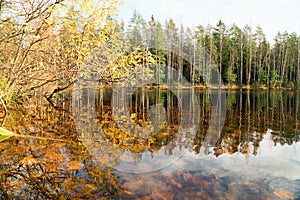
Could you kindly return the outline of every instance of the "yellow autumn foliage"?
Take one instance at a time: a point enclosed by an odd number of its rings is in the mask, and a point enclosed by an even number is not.
[[[37,93],[41,93],[46,96],[52,96],[54,89],[63,89],[69,86],[73,82],[76,77],[77,73],[84,64],[88,55],[101,44],[112,38],[117,34],[114,30],[115,23],[113,19],[117,6],[123,2],[119,0],[60,0],[56,1],[40,0],[16,0],[13,4],[9,1],[5,0],[1,2],[0,17],[0,77],[1,81],[0,86],[0,103],[5,104],[17,95],[22,96],[33,95]]]

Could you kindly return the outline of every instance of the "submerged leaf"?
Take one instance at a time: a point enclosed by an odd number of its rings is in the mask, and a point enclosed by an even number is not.
[[[4,140],[9,138],[14,135],[14,133],[5,129],[0,127],[0,142]]]
[[[70,161],[67,166],[66,170],[79,170],[84,167],[84,164],[78,161]]]
[[[295,195],[291,193],[289,193],[289,192],[282,189],[279,189],[275,191],[274,190],[274,194],[278,197],[282,199],[295,199]]]
[[[32,157],[25,156],[27,157],[24,157],[21,161],[20,159],[20,163],[26,165],[38,164],[41,162],[37,159]]]

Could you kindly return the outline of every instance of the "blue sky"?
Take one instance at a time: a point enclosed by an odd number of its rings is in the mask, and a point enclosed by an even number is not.
[[[227,25],[235,23],[241,27],[243,27],[247,24],[251,25],[254,30],[258,24],[263,28],[264,32],[269,40],[273,40],[278,31],[282,32],[284,31],[300,33],[300,0],[127,0],[118,10],[119,18],[127,22],[129,21],[135,9],[140,12],[147,21],[149,20],[152,14],[163,23],[165,19],[173,18],[179,27],[182,22],[183,25],[191,27],[191,28],[201,24],[205,26],[208,24],[215,25],[220,18]]]

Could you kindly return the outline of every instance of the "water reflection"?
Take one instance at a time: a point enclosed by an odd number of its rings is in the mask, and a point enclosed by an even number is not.
[[[299,91],[292,92],[288,91],[266,90],[256,90],[252,92],[248,91],[229,91],[230,98],[228,98],[227,105],[227,113],[226,120],[222,134],[221,141],[225,143],[230,148],[222,148],[221,154],[224,152],[233,153],[238,151],[248,153],[248,145],[250,141],[254,144],[253,154],[257,153],[259,147],[259,143],[263,138],[264,134],[269,130],[273,136],[272,138],[275,143],[286,144],[292,145],[295,142],[299,141],[299,98]]]
[[[0,199],[65,199],[84,198],[82,199],[103,197],[112,198],[117,197],[119,193],[117,178],[113,173],[111,169],[100,165],[95,165],[93,158],[82,143],[78,138],[76,130],[73,124],[73,116],[66,110],[70,107],[69,97],[65,95],[55,103],[61,108],[55,109],[41,99],[35,99],[27,105],[16,107],[6,120],[6,127],[18,134],[38,136],[45,138],[45,140],[27,138],[16,138],[12,137],[7,140],[1,141],[0,146],[1,157],[0,162]]]
[[[155,149],[145,147],[138,152],[148,150],[153,151],[157,150],[171,142],[178,129],[180,118],[186,118],[190,128],[194,128],[195,135],[185,135],[181,142],[177,142],[173,147],[186,148],[193,148],[194,153],[200,153],[200,149],[204,149],[205,154],[213,153],[217,156],[226,153],[232,154],[236,152],[248,153],[249,149],[249,142],[253,143],[254,148],[252,154],[256,154],[264,134],[269,130],[273,136],[272,138],[275,143],[286,144],[291,145],[299,140],[299,91],[255,90],[254,91],[230,90],[226,92],[227,99],[225,107],[222,103],[219,96],[225,94],[221,91],[196,90],[195,95],[199,108],[197,116],[192,114],[195,103],[191,97],[184,103],[188,104],[183,111],[179,109],[177,97],[171,96],[168,90],[151,89],[143,92],[137,91],[130,100],[130,108],[131,120],[142,127],[145,124],[152,123],[153,129],[150,131],[154,137],[155,141],[149,145]],[[97,103],[100,107],[98,114],[100,121],[103,121],[105,116],[109,118],[108,122],[112,124],[114,120],[111,114],[111,91],[105,91],[105,95],[100,89],[99,94],[101,103]],[[150,119],[149,110],[152,105],[162,105],[166,112],[166,117],[161,110],[155,110],[156,117],[156,121]],[[142,137],[146,134],[147,130],[136,133],[137,125],[133,128],[128,128],[128,133],[133,133],[138,137]],[[181,90],[181,96],[186,95],[185,90]],[[183,141],[188,141],[192,138],[192,143],[187,144]],[[158,127],[159,132],[153,128]],[[169,153],[172,154],[172,147]],[[198,126],[193,126],[198,123]]]
[[[48,140],[10,138],[0,142],[0,197],[6,199],[51,199],[59,197],[63,199],[74,198],[97,198],[101,197],[114,198],[125,197],[136,198],[149,197],[153,198],[172,197],[194,198],[198,197],[215,198],[237,198],[246,196],[250,198],[295,198],[299,195],[300,147],[299,143],[300,128],[299,107],[300,91],[258,90],[229,90],[219,94],[226,95],[226,112],[222,111],[222,101],[213,101],[213,94],[207,90],[197,89],[185,103],[184,110],[179,107],[179,97],[164,89],[151,88],[137,91],[129,97],[129,119],[124,119],[124,125],[128,132],[120,131],[112,112],[112,89],[100,89],[91,104],[95,104],[97,122],[104,131],[104,135],[100,138],[94,134],[93,129],[89,129],[79,135],[78,128],[71,110],[72,103],[70,94],[63,94],[54,102],[55,108],[42,99],[32,99],[28,105],[16,106],[5,121],[5,127],[19,134],[44,137]],[[183,151],[185,155],[169,166],[157,172],[146,174],[129,174],[116,171],[107,166],[109,157],[95,154],[100,148],[107,152],[120,150],[120,156],[114,161],[122,167],[130,167],[140,162],[145,169],[156,158],[160,161],[171,157]],[[185,117],[186,130],[181,130],[178,123]],[[200,106],[196,115],[190,115],[196,103]],[[86,124],[90,123],[88,116],[82,116]],[[88,140],[94,149],[85,145]],[[186,90],[182,90],[180,95],[184,95]],[[185,132],[190,134],[179,134],[179,131]],[[89,97],[81,100],[88,101]],[[53,139],[59,139],[64,141],[57,141]],[[130,153],[124,155],[124,151]]]

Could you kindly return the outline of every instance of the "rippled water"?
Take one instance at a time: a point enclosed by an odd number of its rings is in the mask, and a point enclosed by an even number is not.
[[[4,199],[70,199],[74,198],[93,199],[102,197],[114,199],[138,198],[149,199],[214,199],[218,198],[233,199],[295,199],[300,198],[300,145],[299,141],[300,129],[300,91],[264,90],[233,90],[173,89],[143,88],[135,91],[100,89],[95,94],[86,89],[75,97],[70,94],[61,94],[52,105],[43,99],[32,99],[29,104],[14,107],[5,120],[4,125],[7,129],[29,137],[13,137],[0,142],[0,197]]]

